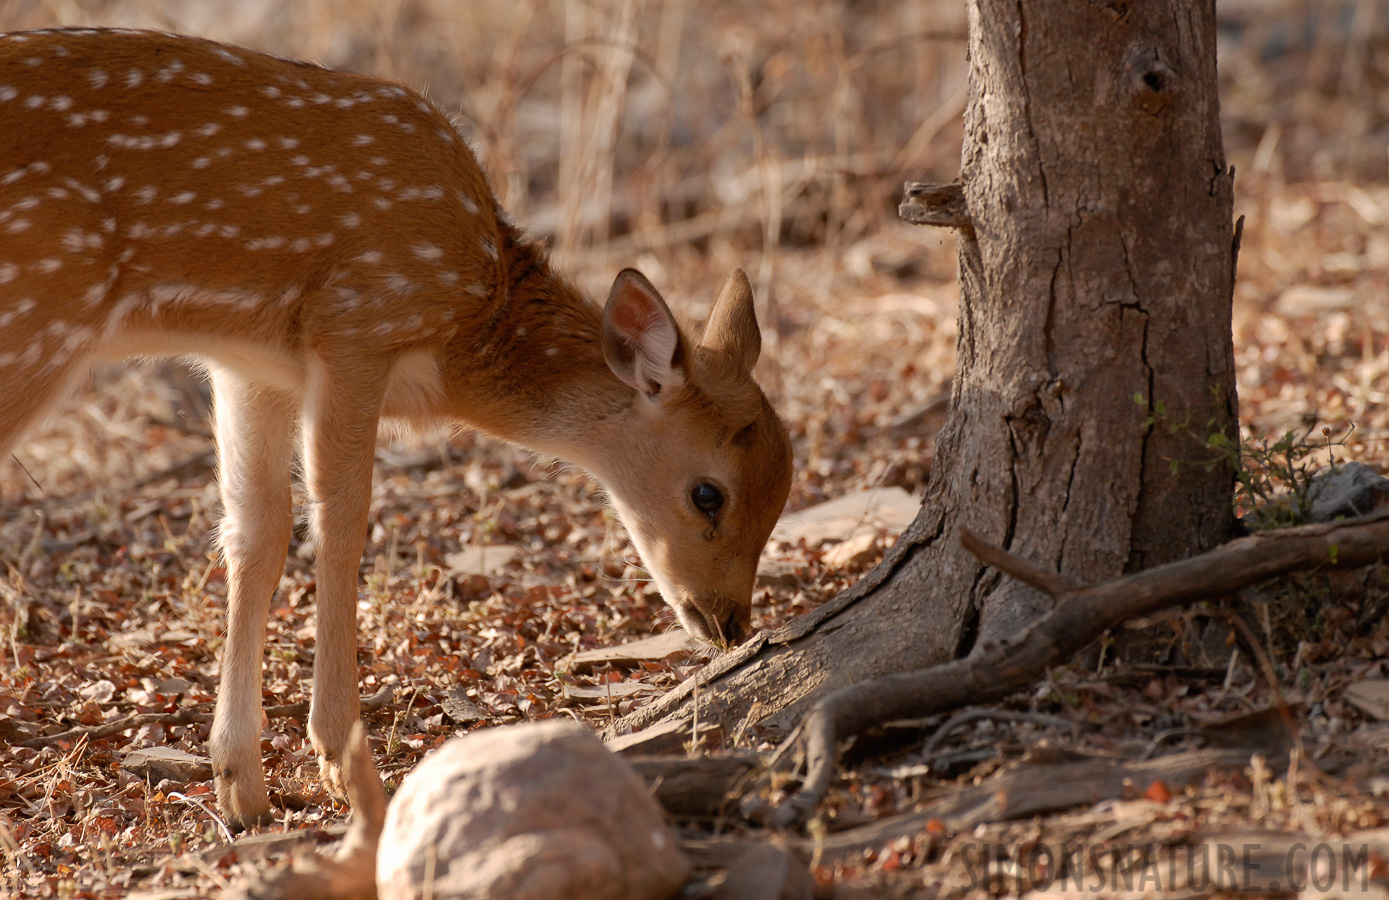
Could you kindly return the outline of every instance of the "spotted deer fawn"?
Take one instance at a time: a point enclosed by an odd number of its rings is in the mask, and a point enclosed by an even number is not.
[[[603,309],[579,294],[507,220],[471,152],[446,118],[418,94],[400,85],[196,39],[148,32],[74,28],[0,36],[0,453],[57,404],[91,360],[147,356],[191,357],[205,367],[213,385],[223,513],[219,537],[228,572],[228,621],[210,748],[221,810],[236,825],[264,821],[270,810],[260,756],[262,654],[269,603],[283,570],[292,528],[291,475],[297,433],[316,557],[317,631],[309,733],[330,791],[343,794],[340,760],[359,711],[355,618],[378,423],[459,423],[573,462],[600,480],[662,594],[694,637],[723,646],[747,635],[757,560],[788,494],[791,467],[788,434],[750,374],[761,349],[750,286],[740,270],[728,277],[703,328],[680,325],[647,279],[630,268],[617,275]]]

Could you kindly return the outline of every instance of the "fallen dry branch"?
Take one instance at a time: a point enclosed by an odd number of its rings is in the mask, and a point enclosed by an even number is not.
[[[14,746],[37,749],[59,742],[76,740],[85,736],[90,741],[99,740],[148,725],[172,726],[211,722],[214,715],[199,708],[186,708],[170,712],[133,714],[111,722],[72,728],[65,731],[15,742]],[[263,712],[267,718],[273,719],[308,715],[311,702],[305,700],[266,708]],[[394,696],[394,689],[388,686],[361,700],[362,711],[378,710],[388,704]]]
[[[72,741],[85,737],[92,741],[99,740],[148,725],[168,726],[210,722],[213,714],[195,709],[181,709],[171,713],[145,713],[133,714],[111,722],[98,725],[80,726],[50,735],[44,735],[15,742],[14,746],[37,749],[64,741]]]
[[[838,740],[894,719],[932,715],[974,704],[998,700],[1025,688],[1106,631],[1127,620],[1173,606],[1223,597],[1268,578],[1303,570],[1352,567],[1379,562],[1389,556],[1389,511],[1359,518],[1265,533],[1238,539],[1203,555],[1146,570],[1095,586],[1083,586],[1062,575],[1046,571],[989,544],[968,529],[960,528],[962,544],[981,560],[1055,598],[1054,608],[1009,639],[978,644],[968,657],[925,670],[900,673],[868,681],[841,690],[817,702],[804,723],[802,733],[806,749],[806,777],[802,788],[771,815],[776,824],[787,825],[810,816],[835,775]]]
[[[651,793],[666,811],[676,817],[713,817],[723,814],[727,806],[736,806],[739,785],[763,769],[763,762],[756,754],[725,754],[716,756],[697,756],[639,757],[626,759],[649,786]]]
[[[1253,751],[1265,756],[1273,769],[1285,765],[1291,740],[1254,749],[1248,747],[1193,750],[1153,760],[1085,759],[1049,764],[1024,763],[975,786],[953,793],[923,810],[891,816],[814,841],[806,838],[795,845],[806,852],[817,851],[822,864],[853,857],[866,849],[878,849],[898,837],[921,832],[935,819],[951,833],[962,833],[982,823],[1024,819],[1074,807],[1130,796],[1159,781],[1173,789],[1200,782],[1211,769],[1238,770],[1248,766]]]

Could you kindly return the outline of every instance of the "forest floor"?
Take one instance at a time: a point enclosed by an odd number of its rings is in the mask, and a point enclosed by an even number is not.
[[[213,548],[218,505],[206,385],[173,364],[105,367],[44,427],[0,464],[0,808],[0,893],[18,897],[206,896],[236,879],[247,863],[227,851],[208,782],[147,779],[122,766],[129,751],[157,746],[204,754],[209,724],[158,722],[103,737],[53,736],[135,715],[212,709],[222,639],[225,572]],[[1312,849],[1373,848],[1345,873],[1389,891],[1389,861],[1366,834],[1389,824],[1389,573],[1377,568],[1335,576],[1308,575],[1257,588],[1231,603],[1254,627],[1212,655],[1178,665],[1119,663],[1100,654],[1055,670],[1037,689],[953,730],[925,757],[921,744],[941,722],[917,723],[855,756],[822,808],[821,835],[915,809],[1053,751],[1127,759],[1202,745],[1202,731],[1284,703],[1294,711],[1296,753],[1274,766],[1255,753],[1248,765],[1184,784],[1135,783],[1126,795],[1018,821],[982,822],[960,830],[935,819],[916,833],[837,859],[815,854],[814,872],[826,895],[953,897],[1058,892],[1035,850],[1098,846],[1094,894],[1210,895],[1217,887],[1142,883],[1143,870],[1203,841],[1247,848],[1252,834],[1296,835]],[[675,624],[593,483],[582,474],[473,433],[441,433],[379,450],[358,624],[363,694],[393,687],[395,701],[366,715],[375,758],[392,787],[429,751],[460,731],[559,716],[598,727],[685,679],[704,662],[700,653],[578,670],[574,653],[647,637]],[[1237,167],[1236,215],[1247,215],[1233,315],[1242,425],[1252,449],[1291,432],[1316,446],[1306,463],[1355,460],[1382,471],[1389,462],[1389,186],[1382,107],[1365,100],[1389,73],[1368,67],[1376,82],[1356,92],[1297,98],[1282,125],[1268,126],[1281,81],[1227,79],[1227,147]],[[927,479],[953,367],[957,300],[952,237],[893,221],[888,203],[879,222],[839,246],[792,243],[775,251],[761,379],[791,430],[797,462],[788,515],[864,490],[896,488],[918,495]],[[768,629],[819,605],[856,580],[895,539],[891,528],[849,522],[811,540],[790,527],[766,549],[754,625]],[[313,570],[300,528],[270,614],[264,677],[267,706],[306,700],[313,657]],[[347,815],[320,790],[303,714],[270,720],[261,741],[279,819],[271,830],[325,829]],[[730,266],[756,267],[736,240],[640,253],[637,260],[676,308],[700,315]],[[1357,133],[1378,143],[1378,168],[1323,156],[1355,115],[1380,123]],[[591,250],[572,269],[597,297],[628,254]],[[1139,624],[1195,646],[1214,613],[1200,609]],[[738,833],[750,827],[733,819],[692,829]],[[739,736],[741,749],[770,749],[757,731]],[[1288,884],[1255,893],[1292,895]]]

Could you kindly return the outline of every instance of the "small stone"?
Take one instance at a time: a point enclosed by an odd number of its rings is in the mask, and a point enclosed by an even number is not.
[[[864,532],[831,547],[824,552],[823,560],[826,566],[831,569],[850,571],[858,571],[874,561],[880,554],[878,536],[872,532]]]
[[[1311,502],[1311,517],[1313,521],[1326,522],[1368,514],[1389,504],[1389,481],[1365,464],[1358,462],[1347,462],[1316,472],[1308,486],[1308,498]]]
[[[450,720],[458,724],[468,724],[474,722],[487,720],[489,715],[488,711],[467,697],[466,693],[460,689],[454,689],[446,692],[441,702],[441,706],[444,713]]]
[[[212,779],[213,773],[210,759],[167,747],[156,747],[128,752],[122,761],[122,768],[148,781],[156,783],[163,780],[184,784],[208,781]]]

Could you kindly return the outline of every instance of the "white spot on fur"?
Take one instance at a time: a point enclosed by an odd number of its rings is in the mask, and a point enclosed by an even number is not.
[[[31,298],[25,298],[4,314],[0,314],[0,327],[7,326],[16,319],[28,315],[36,306],[35,301]]]
[[[390,272],[385,275],[383,279],[388,290],[392,293],[405,296],[415,293],[418,289],[414,282],[402,273]]]
[[[71,228],[64,233],[60,243],[65,250],[70,253],[77,253],[86,250],[94,250],[99,249],[103,246],[104,240],[100,234],[86,232],[79,228]]]
[[[426,243],[413,247],[414,254],[419,258],[425,260],[437,260],[443,257],[444,251],[436,245]]]
[[[97,284],[90,287],[83,295],[83,302],[89,307],[96,307],[105,297],[109,288],[107,284]]]
[[[339,217],[338,221],[343,227],[350,228],[358,228],[362,223],[361,216],[355,212],[350,212]]]

